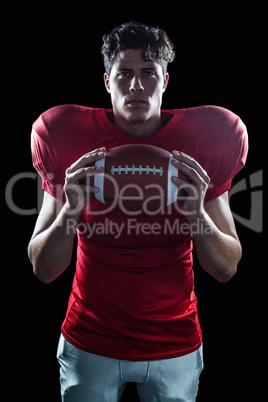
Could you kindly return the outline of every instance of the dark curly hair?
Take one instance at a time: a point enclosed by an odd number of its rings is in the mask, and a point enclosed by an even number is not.
[[[103,56],[105,71],[109,75],[115,61],[116,55],[120,52],[128,49],[137,50],[143,49],[143,58],[147,61],[154,61],[161,65],[164,73],[166,72],[168,63],[173,61],[175,57],[174,47],[167,35],[166,32],[156,27],[152,27],[136,22],[131,21],[114,28],[109,34],[103,36],[103,44],[101,52]]]

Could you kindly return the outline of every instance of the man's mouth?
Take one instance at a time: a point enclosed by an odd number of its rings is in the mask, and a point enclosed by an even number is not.
[[[128,105],[132,107],[141,107],[148,104],[148,102],[146,100],[137,98],[132,98],[134,99],[130,99],[126,102],[127,104]]]

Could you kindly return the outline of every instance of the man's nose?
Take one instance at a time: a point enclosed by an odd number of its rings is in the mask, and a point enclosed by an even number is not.
[[[131,81],[130,84],[129,90],[130,92],[134,92],[139,91],[139,92],[144,90],[144,88],[142,84],[141,80],[139,76],[134,76]]]

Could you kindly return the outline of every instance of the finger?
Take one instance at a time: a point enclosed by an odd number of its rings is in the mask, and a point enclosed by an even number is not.
[[[85,194],[86,193],[96,193],[100,191],[99,187],[85,185],[80,182],[79,186]]]
[[[90,167],[86,169],[84,169],[84,176],[79,179],[79,184],[90,186],[92,189],[94,186],[94,177],[98,174],[103,172],[103,167],[99,166],[95,167],[94,165],[94,167]],[[98,188],[97,186],[96,188]]]
[[[207,184],[205,180],[201,177],[197,170],[182,162],[180,162],[179,165],[179,169],[188,179],[188,181],[180,179],[180,174],[178,174],[178,178],[174,176],[174,183],[175,183],[179,186],[180,186],[182,182],[187,183],[186,187],[190,187],[188,188],[194,187],[202,189],[207,186]]]
[[[172,176],[171,180],[178,188],[178,193],[180,193],[182,195],[192,196],[195,197],[198,191],[197,189],[198,185],[195,185],[192,181],[191,183],[187,181],[181,179],[175,176]]]
[[[66,181],[65,185],[64,186],[64,191],[67,192],[71,191],[75,191],[76,194],[85,194],[96,193],[100,191],[101,190],[97,187],[93,185],[93,180],[91,184],[89,178],[88,178],[84,180],[82,179],[79,181],[71,181],[73,180]]]
[[[201,172],[203,169],[199,163],[192,157],[186,154],[179,151],[173,151],[173,157],[179,162],[181,161],[195,169]]]
[[[98,160],[103,158],[104,156],[105,148],[103,147],[90,152],[86,154],[81,157],[68,168],[67,171],[70,173],[75,171],[81,168],[91,164]]]
[[[75,183],[85,184],[89,185],[91,181],[90,178],[95,175],[100,173],[103,171],[103,167],[99,166],[92,166],[88,167],[82,167],[72,172],[73,171],[68,171],[66,177],[67,177],[67,181]]]
[[[173,154],[174,158],[172,162],[175,167],[176,167],[189,177],[189,178],[195,182],[194,178],[196,177],[196,178],[200,177],[206,184],[209,184],[210,180],[210,179],[207,173],[202,167],[195,159],[188,155],[178,151],[173,151]],[[198,176],[196,176],[194,172],[198,172]],[[187,172],[187,168],[188,166],[189,170]]]

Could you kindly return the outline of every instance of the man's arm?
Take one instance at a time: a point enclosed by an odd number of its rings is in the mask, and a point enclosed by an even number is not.
[[[233,218],[229,207],[228,192],[227,192],[217,198],[209,201],[204,204],[204,211],[197,216],[189,218],[190,223],[198,221],[199,227],[202,227],[202,231],[194,233],[194,240],[199,262],[206,272],[207,272],[220,282],[226,282],[237,272],[237,266],[242,254],[242,249],[237,235]]]
[[[198,258],[200,263],[205,270],[216,279],[221,282],[227,282],[236,272],[238,263],[241,257],[242,251],[241,246],[235,228],[234,222],[229,205],[227,192],[217,198],[205,203],[204,201],[206,192],[210,181],[208,175],[200,165],[192,158],[187,155],[180,152],[174,152],[174,159],[173,164],[183,173],[188,177],[191,182],[185,189],[188,196],[184,198],[181,207],[182,211],[185,215],[190,225],[200,228],[200,231],[196,230],[193,235]],[[186,182],[173,176],[172,181],[179,187]]]
[[[72,219],[72,229],[74,220],[78,224],[81,215],[89,200],[91,193],[95,193],[100,190],[96,187],[79,183],[89,175],[94,175],[101,172],[103,168],[92,166],[87,166],[104,156],[104,148],[96,150],[84,155],[69,168],[66,172],[66,177],[64,189],[66,197],[66,203],[64,203],[45,192],[42,208],[38,217],[34,231],[28,247],[28,255],[33,267],[33,271],[40,280],[45,283],[49,283],[55,279],[66,270],[70,262],[72,255],[75,234],[73,230],[69,231],[69,220]]]
[[[69,265],[71,260],[75,234],[72,230],[69,234],[67,229],[70,216],[67,206],[60,201],[56,199],[44,191],[44,197],[42,207],[36,223],[34,231],[28,247],[28,255],[33,266],[33,270],[36,276],[44,283],[49,283],[62,274]]]

